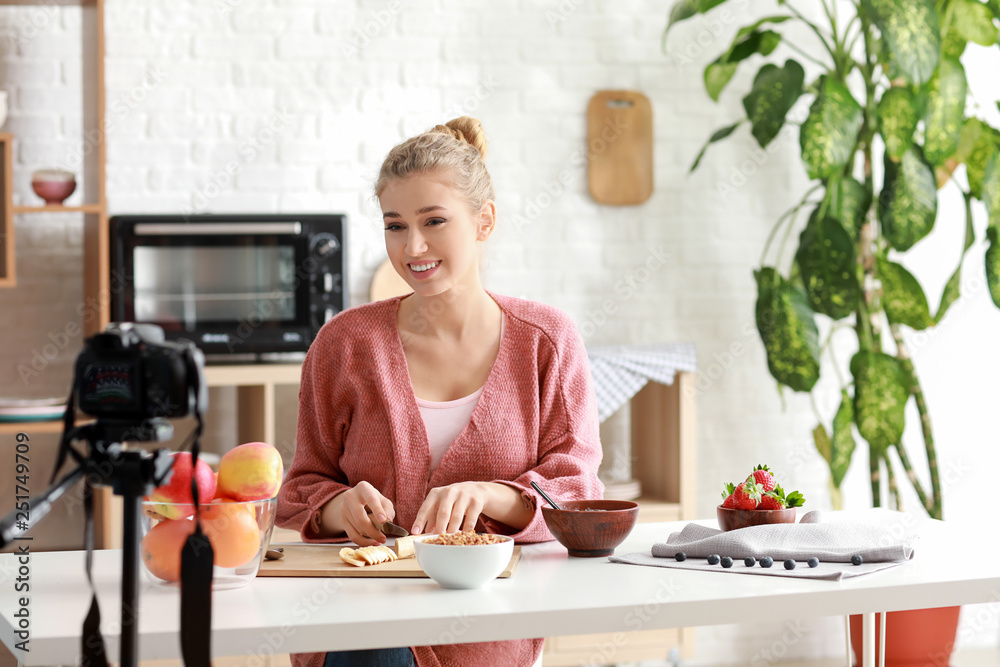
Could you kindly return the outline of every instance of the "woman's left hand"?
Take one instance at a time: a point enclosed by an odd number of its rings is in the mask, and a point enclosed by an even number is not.
[[[452,532],[474,530],[478,520],[489,498],[489,484],[480,482],[462,482],[432,489],[428,494],[417,513],[411,532],[414,534]]]

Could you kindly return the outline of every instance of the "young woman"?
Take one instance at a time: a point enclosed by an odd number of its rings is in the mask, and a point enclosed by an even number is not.
[[[381,169],[375,190],[383,212],[386,249],[393,266],[412,288],[414,293],[347,309],[323,326],[303,364],[295,455],[279,495],[277,525],[299,529],[304,542],[350,541],[362,546],[385,542],[368,515],[398,523],[416,534],[474,529],[513,536],[520,543],[551,540],[530,482],[535,480],[557,501],[601,497],[604,489],[596,474],[601,457],[596,406],[586,351],[570,317],[548,305],[493,293],[483,288],[479,273],[480,248],[496,225],[495,189],[485,165],[486,139],[478,120],[462,116],[392,148]],[[294,655],[295,666],[326,667],[345,665],[532,665],[540,655],[543,639]]]

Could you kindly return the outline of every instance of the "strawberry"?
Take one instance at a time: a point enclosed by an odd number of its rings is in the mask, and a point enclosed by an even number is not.
[[[766,465],[758,465],[751,474],[759,485],[762,487],[762,492],[766,493],[774,490],[776,484],[773,476]]]
[[[761,499],[761,488],[752,475],[737,487],[734,492],[734,501],[736,509],[744,509],[749,510],[756,509]]]
[[[723,499],[722,507],[727,508],[735,508],[735,502],[733,494],[735,489],[735,484],[729,483],[724,486],[722,494]]]
[[[763,495],[760,503],[756,509],[761,510],[776,510],[785,509],[784,500],[772,492],[770,492]]]
[[[786,494],[779,484],[773,491],[766,493],[757,509],[777,509],[792,508],[804,505],[804,498],[800,492],[794,491]]]

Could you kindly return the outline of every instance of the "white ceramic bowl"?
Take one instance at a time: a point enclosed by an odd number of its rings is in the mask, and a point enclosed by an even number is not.
[[[503,572],[513,555],[514,539],[501,535],[503,541],[495,544],[479,545],[449,545],[427,544],[424,540],[437,536],[432,534],[421,536],[414,541],[415,556],[422,570],[442,587],[456,589],[473,589],[485,586]]]

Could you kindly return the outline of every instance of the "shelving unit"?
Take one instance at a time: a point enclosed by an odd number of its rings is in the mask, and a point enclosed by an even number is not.
[[[649,382],[631,400],[631,443],[633,459],[632,473],[640,482],[644,494],[639,500],[639,522],[658,522],[696,519],[695,477],[696,473],[696,410],[694,374],[690,372],[678,372],[672,385]],[[671,649],[677,649],[680,657],[692,657],[695,637],[694,628],[671,629],[554,637],[547,638],[543,654],[543,664],[547,667],[569,667],[579,665],[666,659]]]
[[[86,336],[104,330],[109,320],[108,298],[109,278],[107,269],[109,258],[107,211],[105,183],[106,141],[104,130],[105,107],[104,26],[104,0],[0,0],[0,7],[27,6],[80,6],[82,46],[81,62],[83,89],[81,134],[86,145],[82,162],[82,184],[83,204],[73,206],[27,205],[13,206],[12,152],[14,137],[8,134],[0,136],[0,145],[3,149],[3,187],[0,226],[0,288],[16,286],[14,229],[14,215],[69,213],[83,216],[84,284],[85,303],[99,303],[98,317],[84,323]]]

